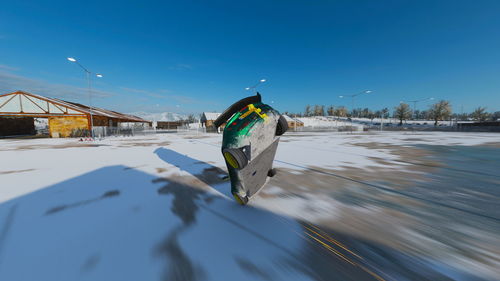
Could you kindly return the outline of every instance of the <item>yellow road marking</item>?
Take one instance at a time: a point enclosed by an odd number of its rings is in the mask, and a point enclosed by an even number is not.
[[[324,247],[332,252],[346,261],[353,265],[355,265],[355,264],[340,253],[334,249],[330,246],[313,236],[308,233],[305,234],[307,235],[323,245]]]
[[[304,233],[318,242],[322,245],[327,249],[348,262],[354,266],[356,266],[360,268],[366,272],[371,275],[379,281],[384,281],[386,280],[375,273],[364,266],[350,260],[339,252],[337,251],[331,246],[325,243],[319,239],[308,233],[304,231]],[[323,235],[307,227],[304,227],[313,233],[329,242],[331,242],[345,250],[355,256],[362,260],[363,258],[349,250],[348,248],[341,243],[327,235],[326,233]],[[308,225],[318,230],[319,231],[324,233],[324,231],[313,225],[309,224]]]
[[[305,228],[312,232],[316,234],[320,237],[321,237],[326,240],[333,243],[346,251],[357,257],[361,259],[364,259],[347,248],[342,244],[336,240],[332,238],[326,234],[324,236],[313,230],[307,227]]]

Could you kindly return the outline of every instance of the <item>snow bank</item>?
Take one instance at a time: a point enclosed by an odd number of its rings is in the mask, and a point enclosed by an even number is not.
[[[362,130],[363,126],[363,125],[352,123],[346,120],[338,120],[335,118],[321,116],[318,116],[314,117],[302,117],[296,118],[299,120],[304,123],[304,127],[325,128],[334,128],[339,127],[352,126],[357,128],[357,130]]]
[[[186,116],[181,114],[170,112],[155,113],[141,112],[136,112],[132,113],[129,113],[129,114],[137,116],[149,121],[172,121],[185,120]]]

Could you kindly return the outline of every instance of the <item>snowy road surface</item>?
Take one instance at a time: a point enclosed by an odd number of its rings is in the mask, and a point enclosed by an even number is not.
[[[288,133],[282,138],[275,163],[278,173],[247,207],[238,206],[231,198],[229,182],[222,179],[227,173],[220,151],[221,135],[189,133],[110,138],[92,143],[83,143],[73,139],[0,140],[0,280],[294,280],[496,280],[500,274],[500,209],[498,204],[500,195],[500,143],[498,134],[424,133],[394,133],[371,134],[313,133]]]

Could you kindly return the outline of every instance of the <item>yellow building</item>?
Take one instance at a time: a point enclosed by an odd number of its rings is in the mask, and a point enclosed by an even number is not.
[[[20,119],[24,120],[28,117],[35,118],[48,118],[49,133],[51,137],[68,137],[75,136],[84,132],[89,132],[91,128],[91,120],[94,127],[117,127],[119,123],[124,122],[129,123],[133,122],[138,123],[147,123],[151,127],[151,122],[135,116],[94,107],[90,107],[76,103],[29,93],[21,91],[17,91],[9,94],[0,95],[0,118],[9,118],[11,122],[18,117],[25,117]],[[0,127],[0,135],[2,135],[1,129]],[[4,131],[3,135],[8,133]]]
[[[288,124],[289,129],[290,128],[303,127],[304,125],[304,123],[296,118],[293,118],[287,115],[283,115],[286,120]]]

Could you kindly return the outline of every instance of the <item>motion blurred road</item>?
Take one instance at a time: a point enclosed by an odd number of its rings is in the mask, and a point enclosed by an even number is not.
[[[496,280],[500,274],[500,209],[497,204],[500,194],[500,143],[496,134],[428,133],[380,133],[346,134],[329,132],[307,133],[292,133],[282,137],[275,163],[278,173],[246,207],[239,206],[232,200],[220,149],[221,135],[186,133],[114,138],[88,143],[65,139],[0,140],[0,280],[382,280]]]

